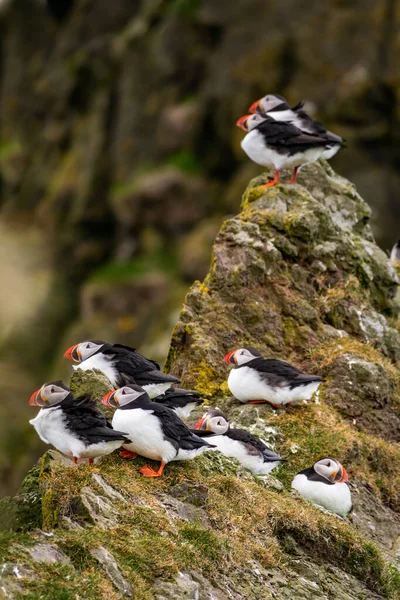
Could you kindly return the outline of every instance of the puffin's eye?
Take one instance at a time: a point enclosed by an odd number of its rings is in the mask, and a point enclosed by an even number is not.
[[[54,393],[55,391],[54,387],[51,388],[51,393]]]
[[[122,393],[123,396],[124,394],[125,396],[126,392],[123,388]]]
[[[332,466],[331,465],[330,461],[328,461],[327,466],[328,467]]]
[[[89,349],[90,349],[91,345],[90,347],[90,344],[87,344],[86,348]]]

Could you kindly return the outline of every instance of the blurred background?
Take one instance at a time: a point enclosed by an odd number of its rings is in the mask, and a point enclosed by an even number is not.
[[[67,346],[91,337],[132,345],[150,357],[163,361],[168,350],[169,338],[188,286],[207,273],[212,242],[224,217],[237,213],[242,193],[249,179],[263,171],[246,158],[239,145],[244,133],[234,125],[252,101],[269,92],[284,94],[292,104],[305,99],[307,109],[330,129],[346,138],[349,146],[332,161],[333,168],[353,181],[373,208],[373,227],[379,245],[388,251],[398,237],[398,191],[400,187],[399,4],[396,0],[141,0],[0,0],[0,390],[0,496],[14,492],[22,476],[44,449],[28,421],[36,411],[28,406],[29,395],[47,379],[69,377],[70,365],[61,358]]]

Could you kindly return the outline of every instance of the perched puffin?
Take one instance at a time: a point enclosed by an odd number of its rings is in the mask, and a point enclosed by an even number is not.
[[[325,136],[321,136],[304,133],[297,127],[288,122],[278,121],[266,114],[258,125],[249,131],[242,141],[241,145],[246,154],[257,164],[267,167],[273,166],[275,170],[275,175],[273,179],[260,187],[271,187],[279,184],[280,171],[285,168],[293,168],[293,175],[289,183],[296,182],[297,174],[300,166],[313,163],[321,157],[325,150],[329,149],[330,145]],[[244,115],[235,123],[245,131],[250,115]]]
[[[400,267],[400,240],[398,240],[394,245],[391,252],[390,259],[391,262],[393,266]]]
[[[280,462],[285,460],[278,454],[269,449],[263,441],[256,436],[245,430],[231,428],[227,418],[218,410],[213,410],[204,414],[202,418],[195,424],[195,430],[198,430],[200,436],[212,435],[212,442],[223,455],[235,458],[245,467],[257,475],[262,475],[270,473]]]
[[[75,464],[81,458],[89,458],[89,464],[93,464],[93,458],[109,454],[129,441],[125,433],[114,430],[103,414],[96,407],[96,402],[87,396],[75,398],[68,387],[61,381],[47,382],[38,390],[33,393],[28,404],[32,406],[39,406],[41,409],[35,419],[29,421],[34,427],[39,436],[45,443],[53,445],[61,452],[70,457]]]
[[[151,467],[147,466],[142,467],[139,472],[146,477],[160,477],[167,463],[177,460],[190,460],[208,450],[214,449],[215,447],[191,432],[189,428],[182,422],[173,410],[156,402],[152,402],[147,393],[139,385],[130,385],[110,392],[103,397],[102,404],[117,408],[112,421],[114,427],[123,426],[131,441],[124,444],[125,451],[120,454],[125,458],[133,458],[138,454],[147,458],[162,461],[158,471],[154,471]]]
[[[197,405],[202,403],[204,401],[196,390],[187,390],[179,388],[169,388],[165,393],[154,398],[154,402],[161,404],[175,411],[180,419],[187,418]]]
[[[341,137],[329,131],[319,122],[310,117],[303,108],[304,104],[302,101],[292,108],[282,96],[271,94],[270,93],[252,104],[249,110],[250,113],[258,113],[264,117],[269,116],[278,121],[288,122],[300,129],[304,133],[324,137],[331,146],[323,152],[322,157],[328,160],[331,158],[344,146],[345,140]]]
[[[352,505],[350,489],[346,483],[348,480],[348,475],[344,467],[335,459],[328,457],[320,460],[311,467],[300,472],[294,477],[291,486],[299,492],[303,497],[324,508],[343,517],[345,517],[352,509]]]
[[[320,376],[307,374],[286,362],[274,359],[265,359],[257,349],[248,346],[228,353],[224,358],[224,363],[233,365],[228,378],[228,385],[232,394],[242,403],[268,403],[276,408],[294,403],[303,400],[309,400],[316,391],[323,380]]]
[[[73,368],[86,370],[97,369],[107,376],[113,386],[117,388],[127,385],[134,384],[141,385],[152,399],[163,393],[174,383],[179,383],[180,379],[162,372],[157,362],[147,359],[132,348],[119,344],[111,344],[98,340],[88,340],[72,346],[66,350],[63,356],[80,364]]]

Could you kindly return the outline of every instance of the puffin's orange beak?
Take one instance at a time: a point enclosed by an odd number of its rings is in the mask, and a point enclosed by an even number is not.
[[[341,475],[340,479],[337,480],[337,482],[347,482],[348,480],[348,474],[345,468],[343,467],[341,467]]]
[[[197,421],[198,422],[194,425],[194,429],[202,429],[202,426],[206,420],[206,416],[203,417]]]
[[[225,355],[223,361],[227,364],[236,364],[236,360],[234,356],[236,352],[236,350],[234,350]]]
[[[262,99],[259,99],[252,104],[249,109],[249,113],[254,114],[258,112],[258,107],[261,100]]]
[[[37,403],[37,398],[40,392],[40,389],[39,389],[33,393],[30,398],[29,403],[30,406],[39,406],[38,401]]]
[[[81,362],[81,358],[82,358],[80,353],[78,350],[79,344],[76,344],[67,349],[64,354],[64,358],[66,358],[75,362]]]
[[[115,397],[116,390],[112,390],[106,394],[102,399],[101,402],[105,405],[113,408],[117,408],[118,406],[118,401]]]
[[[246,131],[248,131],[247,123],[247,119],[248,119],[250,115],[244,115],[237,120],[236,125]]]

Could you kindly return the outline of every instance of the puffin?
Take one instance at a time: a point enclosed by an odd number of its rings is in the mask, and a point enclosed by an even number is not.
[[[65,351],[64,357],[78,363],[74,368],[85,370],[97,369],[107,376],[114,388],[118,388],[125,385],[136,384],[142,386],[148,394],[152,398],[164,393],[172,384],[181,382],[178,378],[162,372],[158,363],[148,359],[131,347],[120,344],[112,344],[99,340],[88,340],[72,346]]]
[[[303,132],[297,127],[288,122],[276,120],[269,115],[265,115],[257,126],[250,130],[242,140],[241,145],[246,154],[256,163],[265,167],[275,167],[275,175],[273,179],[259,187],[273,187],[279,183],[280,171],[285,168],[293,168],[293,175],[288,183],[296,183],[299,167],[316,162],[331,145],[325,136],[313,135]],[[245,130],[248,125],[250,115],[244,115],[236,121],[237,126]]]
[[[44,384],[36,391],[32,395],[29,402],[30,406],[39,406],[40,410],[37,416],[29,422],[35,429],[42,441],[55,447],[62,453],[72,458],[73,463],[77,464],[79,458],[89,458],[89,464],[93,464],[95,457],[103,456],[109,454],[129,441],[128,436],[120,431],[114,430],[103,414],[96,407],[95,401],[88,396],[83,396],[75,398],[69,388],[61,381],[53,381]]]
[[[276,408],[289,405],[304,400],[309,400],[317,390],[323,379],[317,375],[308,375],[286,362],[275,359],[265,359],[257,349],[251,346],[247,346],[230,352],[223,359],[226,364],[233,365],[228,378],[228,386],[232,394],[242,403],[267,403]]]
[[[137,385],[130,385],[111,391],[103,397],[102,404],[118,409],[114,413],[112,424],[115,428],[123,427],[127,432],[130,442],[123,445],[125,450],[120,453],[122,457],[127,459],[135,458],[137,454],[153,460],[162,461],[157,471],[147,465],[138,470],[144,477],[160,477],[169,462],[179,460],[190,460],[209,450],[215,450],[214,446],[201,438],[190,430],[181,420],[173,410],[156,402],[152,402],[145,390]]]
[[[279,95],[269,94],[250,105],[249,113],[257,113],[264,117],[269,116],[278,121],[288,122],[300,129],[304,133],[324,137],[331,146],[323,152],[322,157],[328,160],[334,156],[345,144],[345,140],[341,137],[328,130],[319,122],[309,116],[303,108],[304,103],[300,102],[293,107],[290,107],[285,98]]]
[[[285,460],[280,455],[269,449],[263,441],[248,431],[242,429],[232,428],[228,420],[222,412],[218,410],[211,410],[203,415],[203,417],[195,424],[194,428],[200,436],[212,436],[212,442],[222,454],[228,457],[232,457],[236,459],[246,468],[256,475],[264,475],[269,473],[281,462]]]
[[[200,393],[195,390],[187,390],[179,388],[173,388],[171,387],[162,394],[152,399],[156,402],[174,410],[178,417],[182,419],[187,418],[196,407],[204,401],[200,397]]]
[[[339,461],[330,457],[326,457],[321,459],[311,467],[301,471],[295,476],[292,482],[291,487],[299,492],[303,497],[324,508],[343,517],[345,517],[352,509],[351,493],[347,483],[348,479],[348,475],[345,469]]]
[[[396,267],[400,267],[400,240],[398,240],[394,245],[391,252],[390,257],[390,261],[392,265]]]

